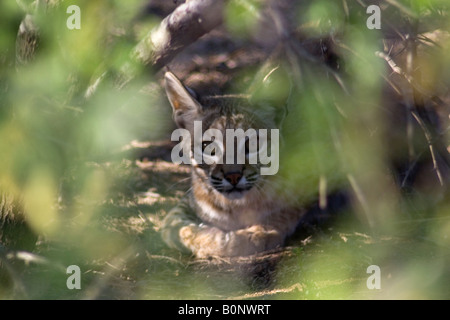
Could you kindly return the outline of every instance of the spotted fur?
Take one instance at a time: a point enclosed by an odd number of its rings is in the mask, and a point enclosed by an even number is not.
[[[243,164],[220,164],[216,163],[209,165],[192,161],[192,184],[187,196],[180,204],[169,212],[163,221],[162,234],[164,240],[169,246],[189,251],[201,258],[211,256],[245,256],[282,246],[287,236],[293,232],[303,213],[284,192],[280,192],[276,177],[260,175],[260,164],[251,164],[247,161]],[[275,129],[274,116],[270,111],[252,107],[246,97],[209,97],[198,99],[170,72],[166,72],[165,77],[166,92],[173,110],[174,119],[177,125],[193,133],[193,121],[202,121],[202,131],[212,128],[222,131],[225,138],[225,129]]]

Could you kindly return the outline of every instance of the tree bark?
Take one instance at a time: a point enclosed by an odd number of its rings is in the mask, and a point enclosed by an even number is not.
[[[167,17],[163,20],[157,29],[150,31],[147,35],[134,49],[132,55],[136,60],[144,65],[151,65],[159,69],[165,65],[177,54],[187,46],[194,42],[199,38],[221,24],[223,21],[223,12],[225,0],[191,0],[179,6]]]

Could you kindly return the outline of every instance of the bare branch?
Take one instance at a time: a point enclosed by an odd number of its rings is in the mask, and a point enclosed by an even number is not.
[[[178,53],[202,36],[221,24],[223,21],[223,12],[225,0],[191,0],[179,6],[168,16],[163,20],[157,28],[150,31],[134,48],[131,53],[131,61],[126,62],[122,67],[116,85],[120,90],[136,77],[139,72],[136,65],[141,66],[154,66],[157,70],[161,68],[171,61]],[[85,97],[88,98],[94,94],[105,75],[104,74],[92,83],[85,92]]]
[[[147,35],[135,48],[133,52],[133,56],[136,60],[145,65],[152,65],[160,68],[170,61],[174,56],[187,46],[222,23],[223,21],[223,12],[224,0],[192,0],[181,5],[161,22],[160,26],[155,30],[150,31]]]
[[[438,164],[437,155],[435,148],[433,144],[433,139],[426,125],[420,117],[415,111],[411,111],[412,116],[414,117],[419,124],[423,131],[428,144],[429,149],[431,154],[433,164],[433,168],[435,171],[437,175],[440,185],[443,186],[445,185],[445,180],[442,173],[441,169]]]

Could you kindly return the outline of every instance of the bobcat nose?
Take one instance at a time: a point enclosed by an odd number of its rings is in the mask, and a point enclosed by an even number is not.
[[[236,186],[239,182],[242,177],[242,174],[238,172],[229,172],[224,175],[224,177],[231,185]]]

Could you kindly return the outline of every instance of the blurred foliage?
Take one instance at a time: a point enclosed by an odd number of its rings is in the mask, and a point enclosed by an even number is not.
[[[248,37],[257,26],[258,20],[260,16],[261,3],[257,1],[243,0],[238,0],[236,1],[232,1],[227,4],[225,14],[225,18],[230,31],[235,37],[242,38]]]
[[[65,254],[71,260],[70,264],[83,264],[86,258],[99,259],[121,251],[124,245],[120,238],[107,233],[99,222],[104,209],[99,207],[107,198],[115,178],[112,172],[107,173],[95,164],[121,160],[120,150],[134,138],[155,139],[164,136],[164,123],[171,121],[161,117],[158,107],[149,107],[156,103],[156,98],[138,91],[152,79],[148,76],[138,79],[124,90],[115,90],[115,75],[127,60],[131,49],[136,40],[130,31],[130,22],[142,5],[139,1],[127,2],[126,6],[121,1],[82,1],[77,3],[81,8],[82,29],[70,31],[66,26],[67,13],[65,5],[43,12],[33,13],[35,23],[39,28],[39,41],[36,55],[28,64],[16,66],[15,57],[16,36],[24,13],[9,1],[0,3],[0,19],[2,23],[0,34],[1,79],[0,106],[0,151],[0,190],[23,200],[25,217],[32,232],[69,249]],[[86,91],[93,82],[104,73],[108,73],[92,97],[86,99]],[[46,297],[52,293],[38,290],[35,294]],[[18,45],[28,45],[23,41],[18,40]],[[5,296],[0,288],[0,296]]]
[[[166,248],[157,234],[157,220],[180,196],[174,191],[187,174],[164,173],[128,160],[122,149],[133,140],[156,141],[167,139],[172,126],[170,114],[153,70],[137,65],[138,77],[118,90],[121,74],[135,44],[161,19],[157,15],[139,20],[143,9],[143,1],[79,0],[76,4],[81,8],[82,30],[66,29],[68,0],[50,9],[35,12],[28,1],[1,1],[0,6],[0,193],[2,197],[1,213],[15,211],[26,220],[31,236],[39,238],[35,248],[11,246],[4,240],[0,247],[0,299],[23,298],[40,299],[63,298],[202,298],[251,297],[307,299],[366,298],[449,298],[448,252],[450,244],[450,201],[446,187],[438,183],[422,128],[415,128],[419,141],[408,141],[407,130],[391,119],[404,102],[401,98],[384,97],[389,77],[393,74],[384,60],[374,54],[384,46],[382,30],[369,30],[366,26],[367,15],[364,8],[350,1],[302,1],[290,15],[298,38],[283,39],[283,48],[275,60],[250,66],[238,71],[230,87],[239,90],[259,79],[262,84],[253,98],[275,104],[285,115],[283,123],[284,149],[280,156],[282,166],[279,174],[306,204],[328,193],[348,191],[352,202],[337,224],[302,241],[291,240],[292,247],[276,266],[260,261],[269,279],[249,276],[240,268],[223,270],[224,265],[205,266]],[[408,1],[390,0],[383,25],[402,34],[417,23],[428,32],[450,30],[446,1],[418,0]],[[450,63],[448,34],[436,45],[422,34],[421,43],[428,55],[418,59],[423,75],[423,83],[433,95],[441,95],[448,108],[448,97]],[[257,41],[258,24],[276,11],[276,6],[267,14],[263,1],[237,0],[228,2],[224,14],[230,37],[238,43]],[[24,65],[16,64],[16,45],[25,45],[17,35],[26,4],[39,30],[37,53]],[[402,186],[403,173],[398,173],[392,157],[411,144],[417,145],[416,158],[400,157],[410,168],[424,158],[432,165],[423,170],[423,185]],[[82,290],[67,290],[65,268],[74,264],[82,267]],[[382,274],[382,290],[369,291],[366,286],[366,267],[379,264]],[[393,127],[400,130],[401,144],[396,144]],[[444,128],[442,138],[448,147],[449,131]],[[325,58],[332,46],[337,59]],[[102,79],[92,95],[87,94],[98,79]],[[167,202],[152,201],[160,196],[169,198]],[[252,265],[252,271],[264,272]],[[324,44],[331,38],[333,45]]]

